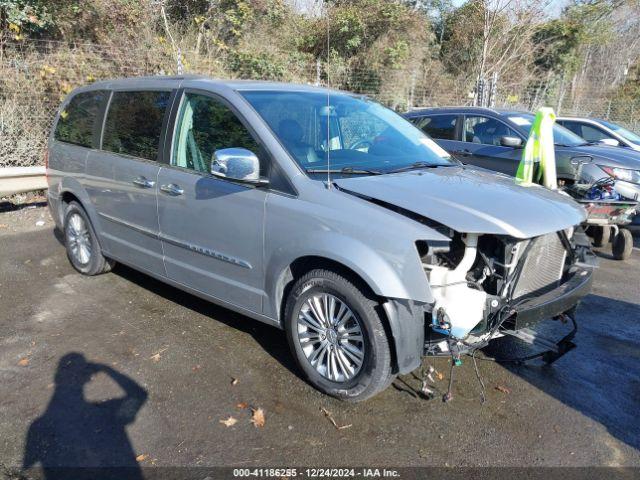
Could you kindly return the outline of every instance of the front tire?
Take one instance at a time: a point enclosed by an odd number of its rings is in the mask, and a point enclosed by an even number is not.
[[[327,394],[344,400],[356,402],[368,399],[388,387],[393,378],[391,352],[388,338],[379,312],[379,303],[373,295],[356,286],[350,279],[331,271],[318,269],[306,274],[295,283],[287,300],[285,311],[285,327],[290,348],[306,378],[314,387]]]
[[[115,262],[103,256],[97,237],[86,212],[79,203],[72,201],[69,204],[65,213],[63,228],[67,256],[74,269],[85,275],[91,276],[107,272],[112,268]]]

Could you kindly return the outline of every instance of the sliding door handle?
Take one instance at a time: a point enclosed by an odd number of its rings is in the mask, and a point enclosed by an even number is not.
[[[141,177],[138,177],[132,182],[133,184],[142,188],[152,188],[155,186],[155,182],[149,180],[143,176],[139,176]]]
[[[184,194],[184,190],[177,185],[172,183],[173,184],[161,185],[160,190],[166,193],[174,196],[178,196]]]

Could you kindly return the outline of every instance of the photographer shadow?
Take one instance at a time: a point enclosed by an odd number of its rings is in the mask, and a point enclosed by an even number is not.
[[[60,359],[55,376],[55,390],[45,412],[30,425],[27,436],[22,468],[27,469],[39,463],[42,469],[43,477],[48,480],[56,480],[64,478],[103,480],[110,479],[142,479],[143,477],[130,441],[126,432],[126,426],[132,423],[147,398],[146,390],[125,375],[106,365],[88,362],[81,353],[68,353]],[[98,402],[88,402],[84,396],[84,387],[96,373],[106,374],[125,392],[124,396]]]

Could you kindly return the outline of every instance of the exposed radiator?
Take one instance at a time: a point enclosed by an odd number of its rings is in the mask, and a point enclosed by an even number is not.
[[[513,298],[517,299],[523,296],[542,289],[557,286],[562,276],[567,253],[560,238],[557,233],[552,233],[532,239],[532,245],[525,260],[520,277],[514,291]]]

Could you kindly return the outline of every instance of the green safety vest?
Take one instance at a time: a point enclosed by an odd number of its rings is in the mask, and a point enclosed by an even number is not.
[[[552,108],[544,107],[538,110],[529,134],[516,175],[516,183],[526,186],[534,184],[534,174],[536,163],[539,169],[535,173],[535,183],[539,183],[550,189],[557,189],[557,182],[553,128],[556,116]]]

